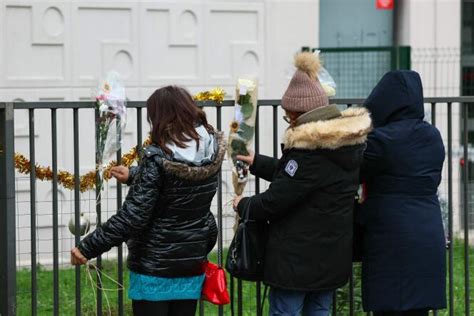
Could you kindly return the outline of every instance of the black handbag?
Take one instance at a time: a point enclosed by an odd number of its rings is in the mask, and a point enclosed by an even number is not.
[[[226,261],[226,269],[231,276],[242,280],[253,281],[263,281],[264,263],[265,251],[268,235],[268,223],[264,221],[257,221],[249,219],[249,202],[247,207],[243,213],[233,239],[229,248]]]

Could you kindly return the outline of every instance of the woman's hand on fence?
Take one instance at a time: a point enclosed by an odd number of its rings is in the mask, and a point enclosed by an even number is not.
[[[110,171],[111,175],[116,178],[119,182],[124,183],[126,183],[129,177],[129,170],[127,167],[123,166],[114,166],[116,167],[112,167]]]
[[[233,207],[234,211],[237,211],[238,206],[240,202],[243,197],[241,195],[239,196],[234,197],[233,203]]]
[[[89,259],[85,258],[77,247],[76,247],[71,250],[71,264],[74,265],[79,265],[86,264],[88,260]]]
[[[250,166],[252,166],[254,162],[255,154],[253,151],[249,151],[249,155],[245,156],[241,155],[237,155],[236,158],[236,159],[244,162]]]

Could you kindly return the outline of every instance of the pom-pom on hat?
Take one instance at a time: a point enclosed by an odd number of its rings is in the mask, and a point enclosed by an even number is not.
[[[319,57],[309,52],[305,52],[296,54],[294,63],[297,69],[291,80],[289,85],[282,99],[282,106],[285,110],[303,113],[313,110],[317,108],[329,105],[329,101],[327,96],[318,79],[317,75],[321,67],[321,63]]]

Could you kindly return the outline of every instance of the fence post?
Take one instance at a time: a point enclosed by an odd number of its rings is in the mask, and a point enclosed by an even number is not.
[[[411,47],[409,46],[402,46],[398,47],[398,69],[403,69],[410,70],[411,68]]]
[[[14,160],[14,112],[13,103],[0,104],[0,259],[0,316],[5,316],[16,315],[16,261],[15,257],[16,253],[15,214],[15,183]]]
[[[391,70],[407,70],[411,69],[411,47],[409,46],[395,46],[391,48]]]

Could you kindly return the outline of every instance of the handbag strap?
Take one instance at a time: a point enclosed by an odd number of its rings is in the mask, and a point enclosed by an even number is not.
[[[268,287],[269,286],[265,285],[264,290],[264,292],[261,304],[260,303],[260,308],[259,315],[263,315],[264,306],[266,299],[266,298],[268,291]]]
[[[244,211],[242,218],[244,221],[248,221],[249,220],[250,206],[250,198],[247,199],[247,204]]]

